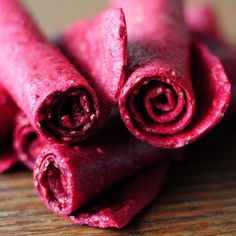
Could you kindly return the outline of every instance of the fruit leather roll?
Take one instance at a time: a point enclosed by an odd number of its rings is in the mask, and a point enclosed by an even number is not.
[[[232,95],[231,104],[228,112],[229,116],[227,117],[233,117],[233,109],[236,105],[236,50],[236,46],[229,43],[221,29],[216,15],[214,11],[210,6],[203,4],[199,5],[192,5],[186,8],[185,12],[187,25],[188,25],[190,30],[194,37],[204,42],[209,48],[213,53],[219,57],[225,69],[227,75],[230,80],[232,87]]]
[[[100,94],[102,94],[103,102],[106,107],[106,111],[103,111],[110,114],[111,109],[117,104],[120,93],[123,86],[125,73],[124,74],[124,69],[127,64],[127,34],[125,18],[123,11],[120,9],[109,9],[92,19],[79,21],[66,29],[60,36],[58,41],[61,49],[72,61],[83,75],[87,78],[89,82],[96,90]]]
[[[197,41],[192,40],[185,24],[182,1],[178,0],[131,0],[127,1],[123,0],[113,0],[113,6],[122,7],[126,16],[128,35],[128,45],[129,49],[127,77],[125,85],[121,94],[119,104],[121,116],[127,127],[136,137],[153,145],[158,147],[175,148],[181,147],[196,140],[216,125],[224,115],[230,99],[230,84],[226,76],[223,68],[218,58],[212,55],[206,47]]]
[[[16,124],[14,134],[14,148],[18,159],[27,167],[32,170],[35,164],[36,159],[45,145],[46,145],[46,143],[43,137],[39,135],[31,125],[28,119],[23,112],[20,112],[17,116],[16,120]]]
[[[126,225],[132,218],[136,214],[154,199],[159,191],[165,175],[167,171],[171,157],[169,151],[154,148],[148,144],[140,142],[127,132],[119,119],[114,118],[99,133],[99,135],[88,142],[73,147],[56,145],[46,146],[38,157],[34,171],[34,180],[36,189],[47,207],[56,213],[70,219],[75,223],[81,225],[87,225],[104,228],[111,227],[116,227],[120,228]],[[137,174],[136,171],[152,165],[152,167]],[[173,152],[173,159],[176,154]]]
[[[107,94],[103,93],[99,89],[91,87],[88,82],[77,70],[61,52],[61,51],[47,41],[37,28],[29,15],[21,5],[15,0],[10,1],[6,0],[0,0],[0,49],[1,53],[0,58],[1,82],[8,90],[18,105],[28,117],[33,127],[42,135],[50,141],[62,143],[74,143],[85,139],[97,130],[104,123],[109,112],[106,112],[108,100]],[[105,56],[110,58],[112,65],[113,56],[109,57],[116,48],[116,42],[114,39],[113,44],[114,48],[110,48],[110,54]],[[118,75],[123,74],[118,70],[116,79],[119,80]],[[114,30],[119,29],[119,25],[115,25]],[[114,81],[113,77],[107,84]],[[116,24],[120,24],[120,20],[117,20]],[[117,41],[121,40],[120,37]]]
[[[10,151],[11,147],[11,143],[14,125],[15,123],[15,116],[17,112],[17,108],[15,104],[1,84],[0,85],[0,174],[7,170],[16,163],[17,159],[12,151]]]

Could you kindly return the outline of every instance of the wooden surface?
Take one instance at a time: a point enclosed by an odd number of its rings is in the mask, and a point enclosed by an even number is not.
[[[154,235],[158,236],[173,235],[205,235],[209,236],[222,235],[236,235],[236,149],[233,141],[236,139],[236,130],[234,123],[229,127],[224,129],[224,131],[216,131],[196,144],[189,147],[187,159],[181,163],[175,164],[171,169],[161,193],[152,205],[147,208],[140,214],[123,230],[103,230],[76,226],[59,217],[55,216],[45,209],[33,188],[30,172],[18,168],[0,177],[0,235],[108,235]]]
[[[122,230],[102,230],[76,226],[59,217],[55,216],[47,210],[44,207],[34,191],[30,172],[19,167],[12,171],[0,176],[0,235],[108,235],[154,235],[158,236],[173,235],[194,235],[236,235],[236,147],[235,143],[236,135],[236,128],[234,123],[222,131],[215,132],[191,147],[186,160],[173,166],[169,174],[161,193],[152,205],[146,209],[133,220],[129,226]],[[47,34],[53,34],[78,18],[87,17],[104,8],[106,5],[104,0],[83,1],[79,0],[25,0]],[[218,11],[228,34],[232,39],[236,39],[236,32],[233,22],[236,0],[207,0],[214,4]]]

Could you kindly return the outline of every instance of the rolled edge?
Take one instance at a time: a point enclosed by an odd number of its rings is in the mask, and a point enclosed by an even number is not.
[[[14,149],[18,159],[26,166],[30,169],[33,170],[36,160],[43,147],[44,145],[45,147],[45,142],[32,127],[29,121],[23,112],[21,112],[17,115],[16,124],[16,125],[14,133],[14,141],[13,143]]]
[[[146,66],[133,72],[125,85],[119,100],[119,107],[122,118],[127,127],[136,137],[153,145],[159,147],[177,147],[177,145],[169,145],[166,141],[162,143],[162,138],[171,137],[176,134],[177,134],[187,127],[191,121],[194,115],[196,107],[195,101],[195,97],[192,91],[192,88],[182,82],[175,71],[170,70],[163,68],[159,68],[156,66]],[[149,92],[154,94],[149,96]],[[151,108],[151,112],[147,110]],[[134,100],[138,97],[137,101]],[[151,87],[147,87],[150,85],[151,83]],[[151,104],[152,102],[157,104]],[[155,137],[155,139],[149,137]]]
[[[72,87],[64,92],[56,92],[47,97],[44,102],[40,107],[38,111],[38,116],[36,116],[36,124],[38,129],[42,131],[42,133],[48,141],[53,142],[55,141],[61,143],[75,143],[84,140],[95,132],[99,126],[100,122],[100,108],[98,100],[95,91],[88,86],[85,88]]]
[[[60,158],[60,155],[56,151],[52,151],[52,148],[49,148],[41,152],[36,162],[36,165],[34,171],[34,184],[41,198],[46,206],[57,214],[60,215],[65,216],[73,212],[77,207],[77,203],[75,199],[77,199],[77,193],[74,186],[74,172],[70,169],[72,168],[70,164],[68,159]]]

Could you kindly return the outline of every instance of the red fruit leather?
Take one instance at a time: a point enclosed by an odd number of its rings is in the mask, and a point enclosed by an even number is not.
[[[50,141],[57,142],[74,143],[85,139],[100,128],[105,121],[107,115],[106,108],[108,101],[106,94],[101,93],[95,88],[93,89],[85,79],[79,73],[76,69],[61,52],[46,40],[39,31],[31,18],[28,14],[16,0],[0,0],[0,49],[1,53],[0,58],[1,81],[15,100],[19,106],[26,114],[34,128],[42,135]],[[114,57],[105,56],[112,61]],[[117,19],[117,24],[122,22]],[[95,93],[94,89],[98,92],[98,94]],[[118,24],[115,29],[119,28]],[[115,47],[115,41],[113,46]]]
[[[16,106],[4,88],[0,85],[0,174],[4,172],[14,165],[17,161],[17,159],[14,154],[10,150],[10,148],[9,148],[12,136],[17,108]]]
[[[168,170],[169,165],[168,161],[163,163],[146,169],[139,172],[134,176],[120,184],[119,186],[115,186],[113,189],[108,191],[97,199],[96,199],[83,209],[77,211],[72,214],[69,218],[73,222],[80,225],[88,225],[93,227],[106,228],[112,227],[117,228],[121,228],[127,225],[135,215],[141,211],[145,207],[153,201],[159,192],[161,188]]]
[[[120,119],[113,119],[98,135],[88,142],[76,147],[54,145],[45,147],[38,159],[34,170],[34,178],[35,186],[45,205],[54,212],[67,218],[80,225],[87,225],[104,228],[111,227],[116,227],[120,228],[126,225],[132,218],[136,214],[154,199],[154,198],[159,191],[168,167],[170,154],[168,151],[154,148],[147,144],[141,142],[134,138],[129,134],[121,123]],[[157,166],[143,172],[142,174],[132,177],[137,171],[156,163]],[[119,185],[120,181],[124,181],[123,185]],[[102,193],[106,194],[98,198]],[[104,193],[105,189],[109,191]],[[144,184],[149,185],[144,187]]]
[[[42,136],[39,135],[33,128],[30,123],[28,119],[23,112],[20,112],[17,116],[16,121],[16,125],[14,133],[14,148],[18,159],[26,166],[30,169],[33,170],[35,163],[36,159],[45,145],[45,141]]]
[[[120,97],[119,105],[122,118],[128,128],[136,137],[153,145],[158,147],[175,148],[181,147],[196,140],[216,125],[222,118],[228,105],[230,98],[230,85],[220,61],[208,51],[209,50],[197,41],[192,43],[183,17],[182,4],[181,0],[131,0],[127,1],[123,0],[113,0],[113,5],[117,7],[122,7],[125,13],[126,17],[128,32],[129,58],[128,61],[128,73],[127,80]]]
[[[104,110],[101,111],[102,115],[106,117],[110,114],[111,110],[117,105],[119,96],[124,82],[124,68],[127,64],[127,35],[125,17],[123,11],[120,9],[110,9],[105,11],[93,19],[80,21],[67,28],[60,37],[60,45],[64,52],[71,58],[73,62],[87,79],[92,86],[102,97],[102,102]]]
[[[233,117],[235,112],[234,113],[233,109],[236,105],[236,46],[229,43],[228,42],[220,28],[216,15],[214,11],[211,7],[207,5],[202,4],[200,5],[194,5],[187,7],[185,13],[187,25],[188,25],[190,30],[194,37],[200,40],[206,44],[210,49],[213,53],[219,57],[223,65],[227,75],[230,80],[232,87],[232,97],[231,102],[228,113],[228,117]]]

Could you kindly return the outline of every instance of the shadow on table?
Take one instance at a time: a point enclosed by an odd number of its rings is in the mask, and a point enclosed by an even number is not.
[[[209,219],[215,220],[227,213],[227,207],[232,207],[236,217],[236,126],[233,121],[225,121],[213,131],[198,141],[184,149],[186,156],[184,161],[173,164],[161,193],[151,206],[142,211],[122,232],[131,234],[140,235],[153,232],[158,233],[170,232],[170,228],[174,229],[178,232],[184,224],[192,227],[192,229],[200,227],[206,227]],[[225,222],[227,218],[222,217],[220,225],[230,223],[229,221]],[[201,223],[192,225],[197,219]]]

